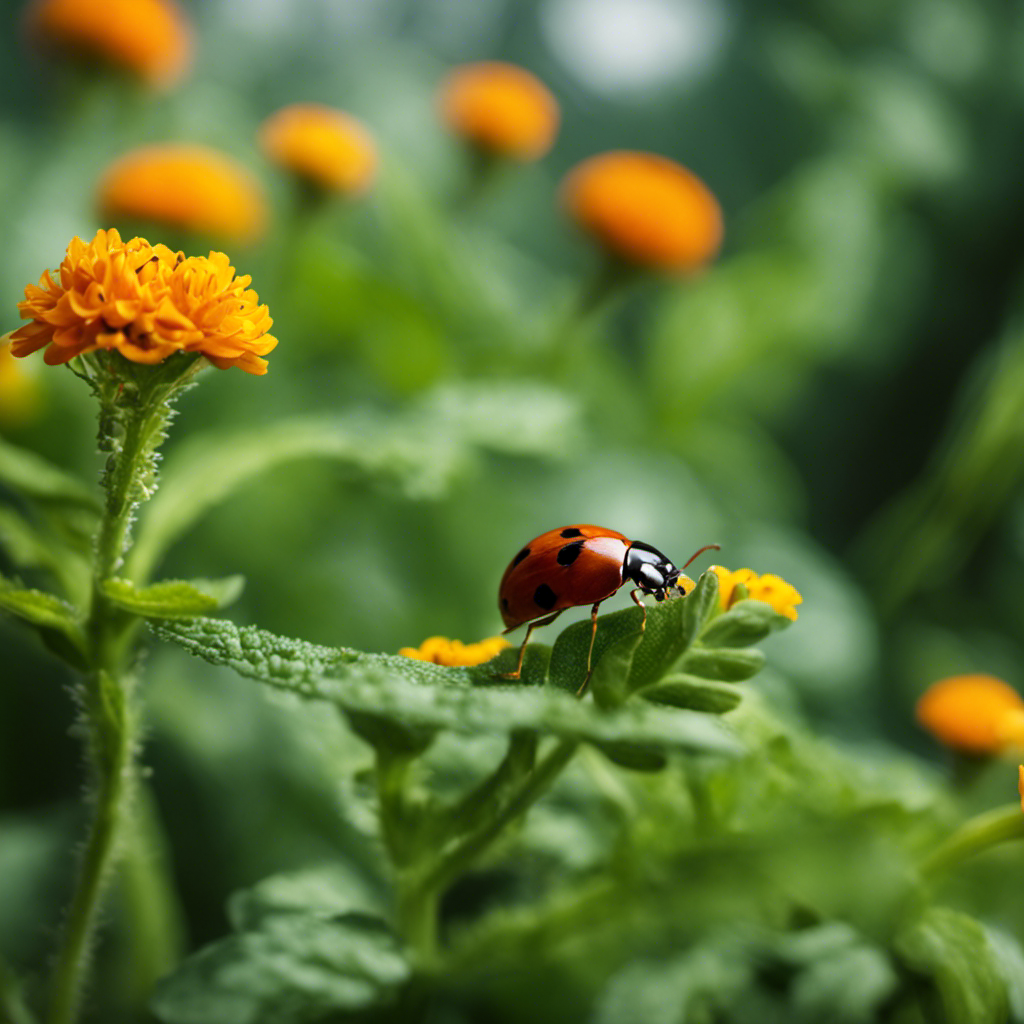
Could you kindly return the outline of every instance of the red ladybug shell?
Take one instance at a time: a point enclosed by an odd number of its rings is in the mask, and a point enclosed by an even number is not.
[[[503,575],[499,589],[499,607],[507,630],[554,612],[578,605],[592,604],[608,598],[622,586],[625,555],[633,541],[621,533],[595,525],[577,524],[551,530],[530,541],[514,558]]]

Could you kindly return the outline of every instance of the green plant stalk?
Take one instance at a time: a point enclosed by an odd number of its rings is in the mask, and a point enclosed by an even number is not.
[[[1004,842],[1024,839],[1024,813],[1019,803],[1015,802],[978,815],[966,822],[927,856],[920,865],[923,875],[930,876],[943,873],[975,855]]]
[[[507,799],[499,805],[494,815],[486,820],[476,829],[461,838],[442,854],[425,875],[424,885],[441,891],[471,866],[502,834],[508,825],[522,816],[546,791],[571,760],[579,748],[578,741],[562,740],[548,752],[509,794]]]
[[[111,452],[103,479],[107,494],[96,538],[91,603],[86,629],[91,667],[81,689],[82,716],[87,734],[86,754],[92,779],[93,814],[54,972],[48,1024],[70,1024],[76,1019],[98,919],[131,815],[136,782],[135,754],[138,743],[138,721],[134,706],[134,680],[129,669],[129,642],[136,620],[115,608],[105,596],[104,583],[117,572],[127,547],[129,528],[137,504],[149,494],[145,479],[152,474],[153,454],[171,414],[166,391],[155,389],[135,403],[117,404],[119,392],[96,388],[101,404],[100,445]],[[115,436],[120,424],[123,436]]]
[[[436,858],[421,855],[433,848],[433,844],[416,843],[418,824],[410,819],[403,791],[409,761],[378,752],[378,782],[383,836],[396,869],[396,918],[399,932],[422,966],[428,968],[436,962],[439,948],[438,933],[439,902],[446,888],[471,866],[504,832],[509,825],[523,815],[545,792],[577,752],[579,743],[565,740],[558,743],[539,763],[506,789],[505,779],[510,769],[508,756],[498,768],[493,779],[480,788],[480,792],[505,792],[505,798],[496,801],[494,811],[470,831],[453,842]]]

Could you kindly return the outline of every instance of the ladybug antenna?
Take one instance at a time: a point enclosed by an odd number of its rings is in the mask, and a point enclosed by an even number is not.
[[[721,544],[713,543],[704,546],[697,550],[684,565],[683,569],[687,568],[695,559],[707,550],[721,550]]]

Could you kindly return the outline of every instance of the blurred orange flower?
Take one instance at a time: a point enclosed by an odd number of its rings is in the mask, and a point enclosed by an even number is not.
[[[511,645],[500,635],[467,645],[458,640],[451,640],[445,637],[435,636],[427,639],[418,648],[404,647],[399,650],[399,654],[416,660],[427,661],[440,665],[451,666],[472,666],[489,661]]]
[[[116,350],[135,363],[154,364],[179,351],[202,353],[217,368],[236,366],[252,374],[264,375],[268,363],[262,358],[276,346],[278,340],[267,333],[272,325],[266,306],[259,305],[256,293],[248,288],[252,278],[237,275],[223,252],[190,258],[138,237],[124,243],[116,230],[99,230],[90,243],[74,237],[55,280],[47,269],[37,285],[27,285],[25,300],[17,305],[22,318],[32,321],[11,334],[12,354],[21,358],[45,347],[44,361],[51,366],[67,362],[75,356],[99,349]]]
[[[739,583],[744,585],[750,598],[769,604],[777,613],[795,621],[799,618],[795,606],[803,602],[803,597],[795,587],[775,574],[767,574],[759,575],[747,567],[732,571],[716,564],[709,568],[714,571],[719,581],[719,598],[723,610],[728,610],[738,599],[736,588]]]
[[[968,674],[942,679],[928,688],[916,704],[916,716],[919,723],[946,746],[972,754],[995,754],[1009,748],[1024,747],[1024,701],[1015,689],[996,677],[983,674]]]
[[[27,30],[42,42],[52,44],[67,51],[101,59],[127,69],[153,85],[164,87],[172,85],[182,77],[191,63],[193,45],[191,27],[178,5],[171,0],[36,0],[28,6],[26,17]]]
[[[321,104],[299,103],[282,108],[264,121],[259,132],[260,145],[269,159],[289,171],[323,189],[349,195],[359,195],[370,187],[377,169],[377,151],[371,135],[359,121],[344,112]]]
[[[488,153],[525,162],[538,159],[551,148],[559,125],[559,107],[554,97],[545,85],[531,73],[515,65],[498,62],[482,62],[460,66],[451,71],[442,84],[439,94],[439,102],[442,118],[452,131]]]
[[[254,178],[225,155],[205,147],[183,144],[167,144],[144,147],[130,152],[111,164],[102,177],[97,190],[100,212],[105,219],[132,218],[238,242],[252,241],[262,233],[266,220],[266,207],[262,191]]]
[[[588,158],[570,171],[562,185],[562,201],[571,216],[615,257],[638,266],[681,272],[693,271],[713,259],[721,244],[723,232],[721,209],[713,194],[695,175],[679,164],[664,157],[644,152],[614,151]]]
[[[25,371],[24,367],[16,362],[11,351],[11,345],[7,339],[0,339],[0,424],[11,425],[22,423],[32,418],[38,406],[40,397],[38,381]]]

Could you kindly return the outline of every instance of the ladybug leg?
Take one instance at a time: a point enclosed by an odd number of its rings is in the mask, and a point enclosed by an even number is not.
[[[576,692],[577,696],[581,696],[585,691],[592,673],[592,655],[596,634],[598,610],[601,602],[596,602],[592,607],[592,632],[590,644],[588,651],[587,666],[586,674],[583,682]]]
[[[533,630],[539,627],[547,625],[553,622],[566,609],[559,609],[559,610],[544,618],[534,621],[529,624],[523,641],[520,647],[518,657],[517,666],[514,672],[498,674],[498,678],[513,680],[518,680],[520,677],[526,647],[529,642]]]
[[[647,606],[643,603],[642,597],[638,596],[642,593],[639,588],[631,590],[630,595],[631,599],[641,608],[644,614],[641,624],[640,631],[642,634],[645,630],[646,624]]]

